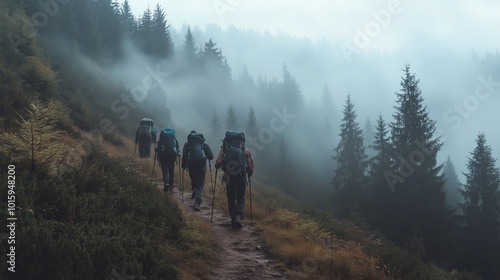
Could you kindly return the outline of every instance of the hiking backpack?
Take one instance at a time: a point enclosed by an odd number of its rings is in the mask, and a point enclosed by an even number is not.
[[[158,147],[157,151],[159,156],[164,157],[174,157],[174,159],[177,155],[177,148],[175,134],[175,130],[171,128],[165,128],[161,130],[158,142]]]
[[[223,143],[223,153],[222,170],[232,176],[242,175],[246,173],[247,169],[247,163],[245,143],[245,136],[243,132],[235,131],[227,131],[224,138]]]
[[[153,131],[154,123],[152,119],[148,118],[143,118],[140,123],[139,129],[138,132],[138,139],[144,141],[152,141],[153,135]]]
[[[204,150],[204,142],[205,140],[203,134],[197,133],[192,133],[188,135],[188,151],[186,159],[189,166],[194,168],[203,167],[206,165],[206,158]]]

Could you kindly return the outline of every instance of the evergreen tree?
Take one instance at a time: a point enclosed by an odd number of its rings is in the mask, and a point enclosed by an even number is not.
[[[152,24],[153,51],[153,55],[160,58],[167,58],[173,56],[174,52],[174,45],[170,33],[169,29],[170,25],[167,25],[167,21],[163,10],[158,3],[153,13]]]
[[[366,198],[363,209],[369,223],[373,226],[386,232],[390,231],[391,220],[394,203],[392,199],[392,191],[386,181],[385,174],[393,165],[393,158],[391,154],[392,149],[390,139],[387,123],[383,119],[382,115],[379,115],[373,142],[371,147],[375,154],[369,161],[369,178],[366,193]]]
[[[335,191],[336,203],[333,204],[338,206],[336,208],[337,214],[341,217],[347,217],[355,203],[358,203],[360,198],[359,196],[363,187],[366,165],[366,157],[363,144],[363,134],[356,120],[357,116],[349,94],[343,112],[344,116],[342,120],[340,136],[340,142],[334,150],[335,154],[334,158],[337,162],[337,168],[332,183]]]
[[[371,146],[374,141],[373,126],[369,117],[366,120],[365,124],[364,133],[364,143],[365,147],[367,147],[366,153],[368,157],[368,158],[372,158],[375,154],[375,152],[372,148]]]
[[[248,119],[246,127],[246,133],[248,136],[257,137],[258,131],[256,118],[254,108],[253,110],[253,106],[251,106],[250,109],[248,116]]]
[[[211,135],[214,137],[220,134],[221,130],[221,127],[220,120],[215,109],[214,109],[212,117],[210,123],[211,131]]]
[[[118,3],[111,0],[95,0],[94,2],[96,6],[95,9],[97,25],[97,29],[101,36],[102,44],[102,48],[104,52],[104,57],[111,63],[121,58],[123,54],[122,45],[123,26],[121,22],[122,20]]]
[[[463,208],[466,224],[466,239],[462,243],[466,250],[463,254],[467,266],[478,269],[485,279],[497,279],[500,275],[500,270],[498,264],[500,246],[499,233],[500,224],[499,220],[500,208],[500,171],[495,165],[495,159],[493,159],[491,147],[486,144],[485,134],[480,133],[476,141],[476,147],[468,160],[466,178],[466,182],[461,193],[464,198]]]
[[[460,192],[461,188],[461,184],[459,181],[454,165],[451,160],[449,156],[448,157],[443,170],[443,173],[446,179],[446,184],[445,182],[444,188],[446,195],[446,204],[451,207],[457,210],[462,210],[457,208],[462,202],[462,198]]]
[[[302,108],[304,102],[303,97],[301,93],[299,84],[296,82],[295,78],[288,69],[287,63],[284,63],[282,68],[283,72],[282,94],[281,98],[287,101],[287,105],[289,105],[291,111],[296,112]]]
[[[133,14],[132,11],[131,7],[128,0],[125,0],[121,8],[121,21],[126,34],[131,38],[134,39],[137,34],[137,23]]]
[[[216,47],[216,43],[210,38],[208,42],[205,43],[203,50],[203,57],[205,62],[211,62],[219,64],[223,64],[223,58],[222,53],[220,49]]]
[[[216,47],[216,43],[210,38],[208,42],[205,43],[203,50],[202,56],[202,60],[207,71],[219,77],[229,80],[231,77],[231,70],[227,62],[226,58],[222,55],[222,51]]]
[[[154,49],[153,26],[153,18],[151,10],[150,11],[149,6],[143,14],[139,21],[138,30],[138,44],[140,48],[145,54],[150,55],[154,55]]]
[[[80,52],[89,57],[95,59],[100,59],[102,56],[102,36],[98,30],[97,18],[95,10],[95,6],[93,1],[86,0],[82,1],[75,1],[74,4],[75,18],[78,24],[78,35],[77,40]]]
[[[193,35],[189,26],[188,27],[188,28],[182,48],[182,55],[185,63],[190,69],[198,67],[198,50],[196,46],[196,41]]]
[[[476,143],[476,147],[469,158],[467,166],[469,172],[465,174],[466,178],[466,182],[462,191],[463,196],[465,201],[463,205],[464,212],[468,226],[472,227],[476,227],[484,233],[483,237],[494,238],[498,238],[498,225],[500,210],[500,171],[495,165],[495,160],[492,156],[491,147],[486,144],[485,134],[479,134]]]
[[[394,193],[398,204],[395,210],[396,215],[395,220],[397,236],[394,236],[396,240],[404,244],[414,238],[423,239],[425,249],[428,257],[437,257],[449,240],[450,220],[450,210],[446,207],[444,190],[444,176],[439,174],[443,166],[437,164],[437,154],[442,145],[439,138],[434,139],[435,128],[435,121],[431,120],[423,103],[423,98],[419,86],[419,82],[410,71],[410,66],[406,65],[401,82],[401,91],[396,93],[398,106],[394,115],[395,120],[391,125],[391,137],[397,161],[392,170],[396,170],[397,175],[392,172],[386,176],[390,186],[395,189]]]
[[[236,130],[238,129],[236,112],[235,113],[235,108],[232,106],[234,105],[230,105],[228,109],[228,114],[226,120],[226,129],[229,130]]]

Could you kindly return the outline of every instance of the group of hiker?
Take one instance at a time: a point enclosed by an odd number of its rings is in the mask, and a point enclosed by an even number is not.
[[[248,181],[253,174],[254,165],[251,154],[245,146],[245,136],[243,132],[237,131],[227,131],[222,145],[215,162],[216,174],[217,179],[217,170],[222,168],[224,172],[223,181],[226,185],[226,193],[228,201],[228,207],[231,218],[231,224],[233,228],[241,228],[245,204],[245,191]],[[179,143],[175,135],[175,130],[171,128],[165,128],[160,131],[159,137],[157,140],[157,131],[151,118],[143,118],[136,133],[135,144],[139,146],[139,157],[144,158],[151,158],[151,145],[156,144],[154,159],[158,161],[162,171],[164,192],[174,192],[174,170],[176,162],[181,159],[181,152],[179,148]],[[193,207],[195,211],[201,211],[202,196],[208,160],[211,172],[210,161],[215,158],[202,133],[192,130],[187,137],[187,142],[183,145],[181,165],[183,172],[187,169],[191,180]]]

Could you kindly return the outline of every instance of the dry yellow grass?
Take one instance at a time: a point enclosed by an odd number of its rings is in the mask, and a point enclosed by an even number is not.
[[[257,232],[266,244],[266,250],[281,263],[281,267],[286,270],[288,276],[293,279],[389,279],[381,268],[377,267],[378,260],[365,254],[361,245],[342,240],[325,231],[314,221],[306,218],[288,209],[286,205],[293,203],[293,199],[275,190],[263,189],[267,187],[254,181],[252,192],[253,203],[252,208],[253,220],[259,229]],[[222,187],[218,186],[216,200],[217,206],[227,210],[227,200]],[[250,211],[249,189],[247,188],[245,215],[245,220],[249,223]],[[356,226],[345,230],[360,231]]]

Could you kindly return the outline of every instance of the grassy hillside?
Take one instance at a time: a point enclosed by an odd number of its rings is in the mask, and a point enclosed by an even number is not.
[[[253,211],[253,220],[259,229],[258,235],[264,240],[265,244],[264,248],[273,256],[281,262],[288,275],[293,279],[448,279],[452,280],[465,279],[481,279],[478,275],[453,270],[449,271],[433,264],[427,264],[423,262],[416,252],[408,252],[401,249],[386,239],[378,233],[359,226],[354,223],[362,224],[361,220],[354,216],[349,220],[342,221],[331,217],[328,214],[303,206],[294,199],[278,191],[274,187],[263,184],[254,179],[252,183]],[[226,201],[224,192],[220,190],[217,193],[217,205],[226,209]],[[249,189],[247,187],[247,202],[245,222],[250,224]]]

